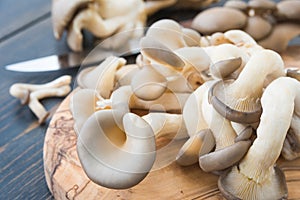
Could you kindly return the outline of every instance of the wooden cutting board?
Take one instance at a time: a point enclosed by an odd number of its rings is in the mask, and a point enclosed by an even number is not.
[[[97,185],[88,179],[80,165],[76,150],[76,135],[73,129],[74,122],[69,107],[70,99],[72,95],[71,93],[62,103],[54,115],[51,121],[45,137],[44,150],[44,167],[47,184],[55,199],[59,200],[66,199],[149,199],[210,199],[219,200],[224,199],[218,189],[217,184],[218,176],[208,173],[202,171],[197,164],[186,167],[181,167],[174,162],[176,154],[185,141],[183,140],[172,140],[168,137],[164,138],[157,138],[158,154],[154,168],[142,182],[132,188],[124,190],[114,190],[105,188]],[[280,159],[278,164],[284,172],[286,177],[289,193],[289,199],[300,199],[300,159],[289,162]],[[300,66],[300,47],[290,47],[282,56],[284,59],[287,67],[291,67]]]

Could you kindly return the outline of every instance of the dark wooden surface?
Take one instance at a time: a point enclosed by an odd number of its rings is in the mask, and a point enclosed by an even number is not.
[[[62,75],[68,74],[75,78],[78,69],[70,69],[52,72],[34,73],[27,73],[9,72],[4,69],[5,65],[16,62],[54,54],[61,54],[70,51],[65,42],[65,34],[61,41],[57,41],[53,38],[51,23],[51,1],[39,0],[31,0],[21,1],[1,0],[0,5],[0,99],[0,200],[13,199],[52,199],[52,196],[47,187],[45,180],[43,165],[43,146],[45,134],[49,124],[50,119],[43,125],[39,126],[36,119],[27,106],[22,106],[19,101],[9,95],[9,87],[15,82],[34,83],[39,84],[50,81]],[[59,105],[63,98],[50,98],[42,101],[46,108],[53,113]],[[157,16],[167,16],[167,14],[160,12]],[[185,18],[189,16],[184,14]],[[153,17],[152,21],[156,20]]]

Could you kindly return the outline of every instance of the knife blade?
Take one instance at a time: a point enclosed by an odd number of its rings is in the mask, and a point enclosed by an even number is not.
[[[104,45],[99,44],[95,48],[90,51],[87,50],[82,52],[71,52],[66,54],[58,55],[52,55],[11,64],[5,66],[5,69],[10,71],[25,72],[39,72],[54,71],[64,69],[77,67],[84,66],[90,66],[99,64],[102,61],[109,56],[113,55],[116,56],[127,56],[136,54],[140,52],[139,44],[140,36],[135,38],[129,39],[126,43],[120,46],[108,48],[104,46],[109,42],[105,41]]]

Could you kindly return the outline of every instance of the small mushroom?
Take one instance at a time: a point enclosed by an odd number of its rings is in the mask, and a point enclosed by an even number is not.
[[[145,37],[140,40],[141,50],[142,55],[151,61],[155,63],[157,63],[179,70],[183,68],[185,64],[183,60],[170,49],[167,46],[155,39],[150,37]]]
[[[270,81],[285,75],[284,70],[284,65],[280,55],[275,52],[271,50],[263,50],[259,51],[251,57],[239,76],[235,81],[220,81],[213,86],[212,86],[209,94],[210,96],[210,101],[216,110],[223,116],[232,121],[240,123],[248,123],[250,124],[259,121],[261,110],[260,100],[263,90],[266,79]]]
[[[70,92],[71,88],[69,85],[71,81],[71,76],[67,75],[58,78],[50,82],[43,84],[33,84],[19,83],[13,84],[10,88],[9,93],[13,96],[19,99],[23,105],[27,103],[29,107],[34,114],[38,117],[39,121],[40,124],[44,123],[47,118],[50,115],[39,101],[40,100],[49,97],[61,97],[66,95]]]
[[[299,23],[300,19],[300,14],[299,16],[300,10],[300,2],[297,0],[287,0],[285,1],[281,1],[277,3],[277,12],[278,12],[280,16],[284,17],[284,19],[293,20],[298,21]]]
[[[200,46],[201,35],[196,31],[192,29],[186,28],[182,28],[183,38],[187,46]]]
[[[138,71],[132,79],[131,84],[132,89],[135,95],[139,98],[147,101],[154,100],[158,98],[166,91],[167,87],[167,79],[150,65],[146,65],[139,71]]]
[[[238,58],[234,58],[226,60],[219,61],[215,63],[210,66],[210,71],[213,76],[220,79],[224,79],[226,78],[240,67],[242,63],[242,60],[239,56]]]
[[[253,134],[253,128],[251,126],[247,126],[246,128],[239,133],[238,134],[238,135],[235,139],[234,141],[237,142],[241,141],[245,141],[251,139],[251,137]]]
[[[244,29],[249,35],[253,37],[253,39],[257,40],[257,41],[262,39],[266,37],[271,33],[272,29],[272,25],[265,19],[259,16],[253,16],[248,18],[247,26]]]
[[[102,111],[95,112],[84,124],[78,136],[77,143],[77,150],[80,161],[85,172],[92,181],[104,187],[116,189],[123,189],[132,187],[142,181],[151,169],[154,163],[156,156],[155,136],[149,124],[140,117],[132,113],[127,113],[124,116],[116,111],[110,110],[100,110]],[[122,118],[122,126],[118,126],[116,122],[116,118]]]
[[[213,149],[215,145],[215,141],[214,137],[212,133],[209,129],[204,129],[189,138],[179,151],[176,157],[176,162],[181,165],[184,166],[188,166],[197,163],[199,157],[208,153]]]
[[[115,73],[117,69],[126,64],[126,59],[113,56],[109,56],[111,57],[106,58],[100,65],[95,68],[87,68],[81,71],[77,77],[77,82],[80,87],[83,88],[95,89],[100,95],[102,97],[106,99],[108,99],[110,96],[113,90],[115,83]]]
[[[215,32],[224,32],[228,30],[235,29],[240,29],[244,27],[246,25],[247,19],[246,15],[242,12],[238,10],[228,7],[215,7],[213,8],[207,9],[197,15],[193,20],[192,24],[192,28],[198,31],[203,34],[209,35]]]
[[[290,40],[296,37],[300,34],[300,25],[295,23],[291,23],[285,22],[287,23],[280,23],[275,25],[271,34],[266,38],[258,42],[259,44],[265,48],[273,49],[274,50],[278,52],[282,52],[282,51],[286,50],[287,47]]]
[[[280,155],[294,112],[299,117],[300,83],[293,79],[286,77],[282,77],[273,81],[265,90],[261,99],[263,110],[261,117],[260,124],[257,130],[257,137],[250,148],[245,157],[241,160],[239,164],[228,171],[219,178],[218,186],[226,198],[231,199],[287,199],[287,188],[285,178],[283,173],[275,164]],[[281,109],[275,109],[279,107],[280,105]]]
[[[185,40],[184,39],[184,35],[181,27],[176,21],[168,19],[164,19],[156,22],[151,25],[148,30],[145,37],[149,37],[154,38],[159,42],[163,44],[168,48],[172,50],[174,50],[186,46]]]

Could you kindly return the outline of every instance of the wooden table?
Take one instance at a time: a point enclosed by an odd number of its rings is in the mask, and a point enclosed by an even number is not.
[[[0,100],[1,104],[0,111],[0,199],[51,199],[53,198],[47,187],[44,174],[43,163],[43,152],[44,136],[49,124],[50,119],[47,120],[45,124],[40,126],[37,122],[37,120],[27,106],[22,106],[19,101],[9,95],[9,87],[14,83],[19,82],[40,84],[41,83],[48,82],[62,75],[68,74],[75,78],[78,69],[69,69],[58,71],[38,73],[22,73],[6,71],[4,68],[5,65],[16,62],[54,54],[62,54],[70,51],[65,42],[65,33],[61,41],[56,41],[52,33],[51,20],[51,1],[37,0],[16,1],[6,0],[1,0],[0,5],[0,75],[1,79],[0,86]],[[46,108],[53,114],[63,98],[50,98],[42,101]],[[88,40],[84,46],[90,46],[92,41]],[[157,16],[162,16],[167,13],[160,12]]]

